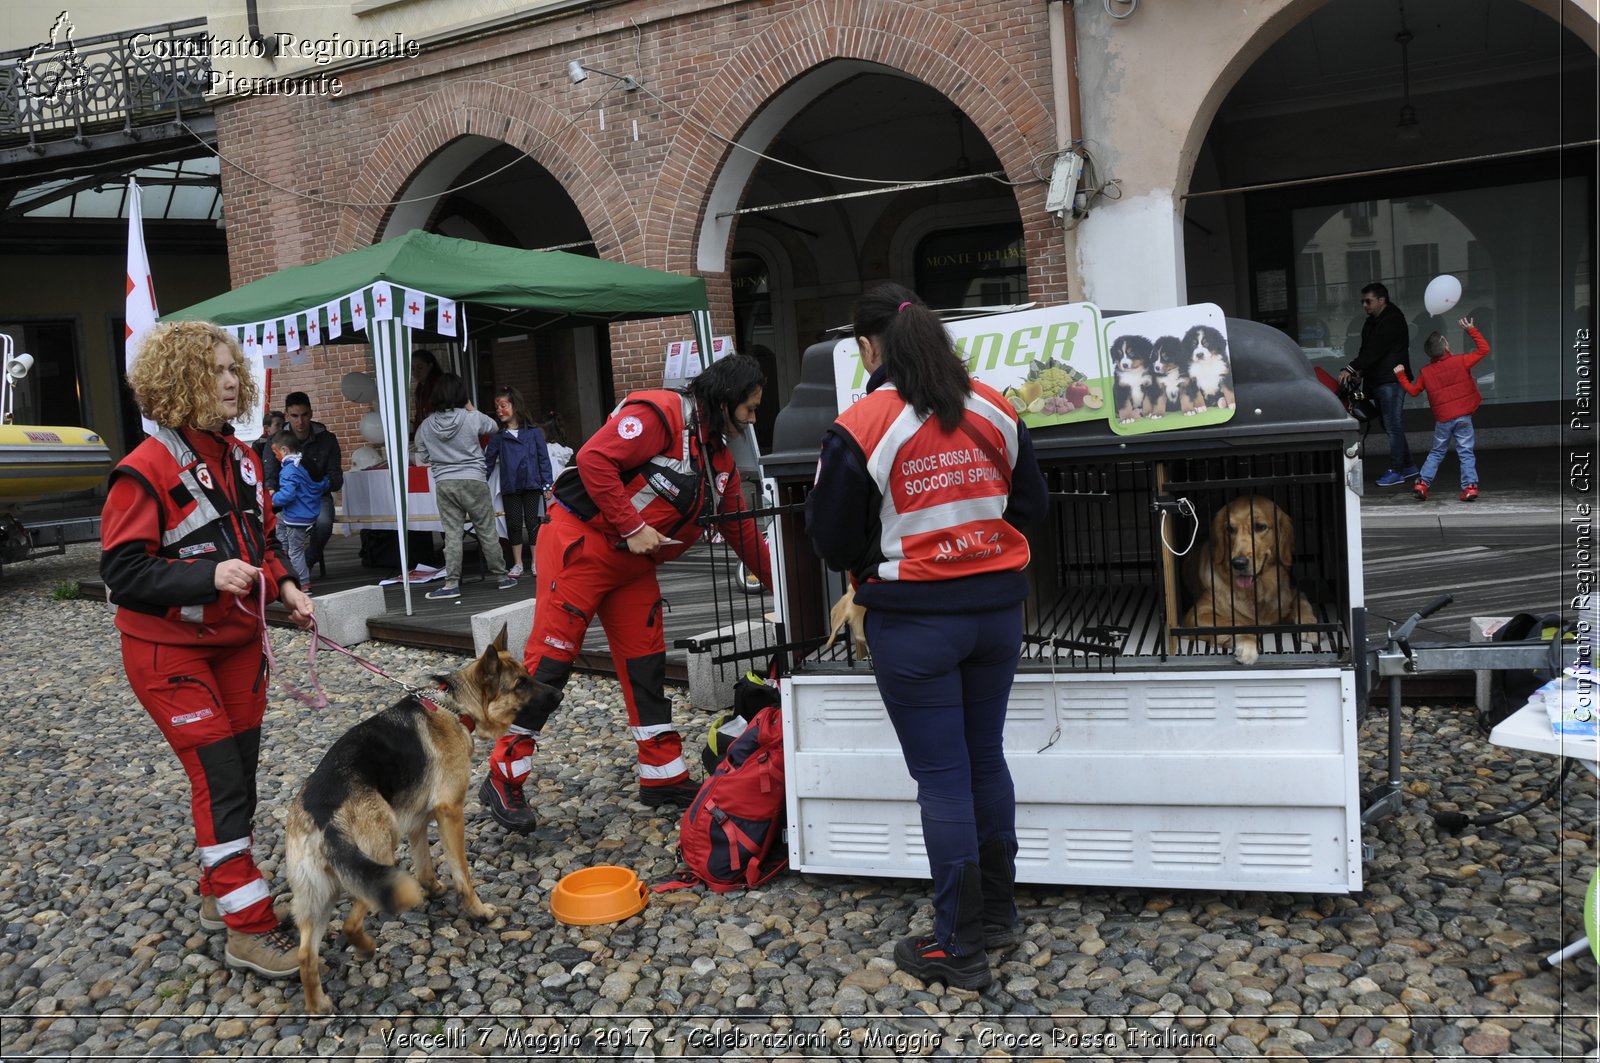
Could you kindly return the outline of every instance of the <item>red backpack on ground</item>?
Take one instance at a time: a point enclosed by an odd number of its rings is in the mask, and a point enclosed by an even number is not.
[[[756,713],[743,733],[731,745],[724,760],[707,779],[682,817],[679,836],[679,852],[685,866],[678,879],[655,887],[658,891],[702,884],[715,893],[758,886],[786,868],[787,856],[782,847],[786,815],[782,718],[779,706],[769,706]]]

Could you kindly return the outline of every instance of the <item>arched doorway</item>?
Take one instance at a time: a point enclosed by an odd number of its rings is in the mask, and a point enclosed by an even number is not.
[[[1460,315],[1488,327],[1495,360],[1479,374],[1485,402],[1479,425],[1524,429],[1538,424],[1554,440],[1548,403],[1561,397],[1565,351],[1579,327],[1593,327],[1595,153],[1589,145],[1596,124],[1595,53],[1579,36],[1521,0],[1484,0],[1469,10],[1442,0],[1333,0],[1286,31],[1244,72],[1222,103],[1199,152],[1185,208],[1185,256],[1191,301],[1216,301],[1232,314],[1270,323],[1296,338],[1313,362],[1334,369],[1354,357],[1362,318],[1358,292],[1367,282],[1383,282],[1411,322],[1412,363],[1420,362],[1422,340],[1437,328],[1460,350]],[[1421,296],[1429,280],[1444,272],[1461,278],[1465,294],[1444,320],[1427,315]],[[1432,423],[1420,404],[1408,413],[1408,427],[1419,431]]]
[[[729,269],[740,350],[772,355],[779,405],[798,382],[800,353],[831,329],[848,324],[851,305],[864,286],[889,278],[916,288],[932,305],[955,307],[1027,299],[1027,286],[1022,220],[1011,185],[983,174],[1004,176],[1001,161],[976,126],[949,98],[925,83],[887,66],[858,60],[834,60],[811,69],[774,95],[748,124],[712,194],[701,245],[701,267]],[[717,260],[721,247],[732,247],[725,267]]]
[[[516,147],[486,136],[464,135],[443,146],[410,177],[386,223],[380,240],[418,228],[445,235],[520,248],[560,249],[575,254],[595,254],[594,241],[575,202],[553,174]],[[539,332],[475,333],[468,351],[449,350],[450,360],[476,384],[479,408],[490,409],[495,388],[511,384],[523,392],[536,418],[555,417],[570,442],[580,441],[601,424],[614,403],[608,330],[592,326],[550,327]]]

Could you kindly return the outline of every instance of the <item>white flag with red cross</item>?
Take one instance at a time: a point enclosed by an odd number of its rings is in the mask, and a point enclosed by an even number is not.
[[[453,337],[457,336],[457,306],[454,300],[439,298],[437,302],[437,319],[434,331],[440,335]]]
[[[128,215],[129,222],[125,300],[125,367],[130,368],[145,333],[155,326],[158,315],[149,262],[143,235],[141,191],[135,180],[129,177]],[[146,434],[154,434],[159,426],[148,418],[141,418]]]
[[[393,296],[388,282],[377,282],[372,287],[372,299],[373,305],[372,320],[377,321],[391,320],[394,315]]]
[[[425,301],[423,296],[416,292],[404,292],[403,323],[406,327],[420,329],[424,327],[424,311]]]

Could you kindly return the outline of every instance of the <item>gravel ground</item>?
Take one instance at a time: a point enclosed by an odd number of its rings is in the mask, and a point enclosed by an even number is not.
[[[1019,891],[1025,939],[997,957],[997,983],[981,995],[922,984],[894,970],[893,940],[929,922],[925,883],[784,875],[759,892],[657,894],[643,914],[616,926],[568,927],[551,919],[547,894],[564,873],[594,863],[624,863],[652,882],[671,874],[676,821],[639,805],[618,687],[611,680],[577,676],[535,767],[538,834],[510,837],[481,814],[469,814],[467,843],[481,895],[501,913],[485,926],[461,916],[452,893],[374,928],[378,954],[363,962],[330,934],[323,982],[340,1016],[312,1019],[301,1014],[298,981],[269,982],[222,966],[222,934],[200,930],[185,778],[123,679],[109,610],[95,601],[52,599],[61,584],[95,574],[96,551],[76,546],[66,556],[8,566],[0,580],[0,670],[10,686],[0,785],[5,856],[0,883],[0,1058],[97,1058],[551,1058],[768,1057],[921,1058],[1594,1058],[1597,1032],[1596,966],[1589,954],[1546,973],[1534,961],[1576,934],[1584,881],[1594,863],[1595,781],[1581,771],[1569,778],[1557,808],[1454,837],[1437,831],[1427,807],[1496,808],[1542,785],[1550,761],[1491,748],[1461,708],[1410,708],[1405,809],[1367,834],[1377,847],[1358,897],[1026,887]],[[353,721],[395,699],[394,687],[327,654],[320,672],[333,707],[321,713],[275,694],[265,730],[256,848],[268,875],[279,873],[285,807],[324,749]],[[459,665],[451,656],[368,642],[360,651],[397,677],[415,679]],[[1363,788],[1382,781],[1383,724],[1363,735]],[[296,661],[304,637],[275,632],[280,661]],[[693,742],[705,720],[689,718]]]

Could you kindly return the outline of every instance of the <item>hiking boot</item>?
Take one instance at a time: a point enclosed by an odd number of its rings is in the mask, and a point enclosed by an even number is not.
[[[663,785],[646,785],[641,782],[639,789],[639,800],[648,807],[681,807],[689,805],[698,794],[701,784],[689,776],[680,781]]]
[[[894,947],[894,959],[901,970],[925,983],[940,982],[948,987],[972,990],[982,990],[991,984],[993,979],[986,953],[980,951],[970,956],[954,956],[930,934],[922,937],[914,936],[900,939]]]
[[[1472,502],[1477,500],[1478,496],[1478,487],[1476,483],[1465,485],[1460,493],[1459,500],[1463,502]]]
[[[496,779],[492,766],[491,771],[480,786],[479,797],[494,819],[509,831],[526,834],[533,832],[537,822],[536,815],[528,805],[521,785],[514,785]]]
[[[460,587],[456,585],[447,585],[426,592],[425,598],[429,600],[442,600],[457,599],[461,597]]]
[[[1389,487],[1401,485],[1412,477],[1417,475],[1417,471],[1413,468],[1408,472],[1393,469],[1389,469],[1377,479],[1376,485],[1380,487]]]
[[[268,978],[290,978],[299,974],[298,934],[294,924],[286,920],[270,931],[259,933],[251,933],[228,929],[225,953],[226,964],[231,967],[248,969]]]
[[[1412,493],[1415,500],[1421,502],[1427,501],[1429,488],[1427,483],[1420,481],[1413,486]]]
[[[199,922],[202,928],[208,930],[218,930],[225,929],[226,925],[215,897],[204,895],[201,899]]]

